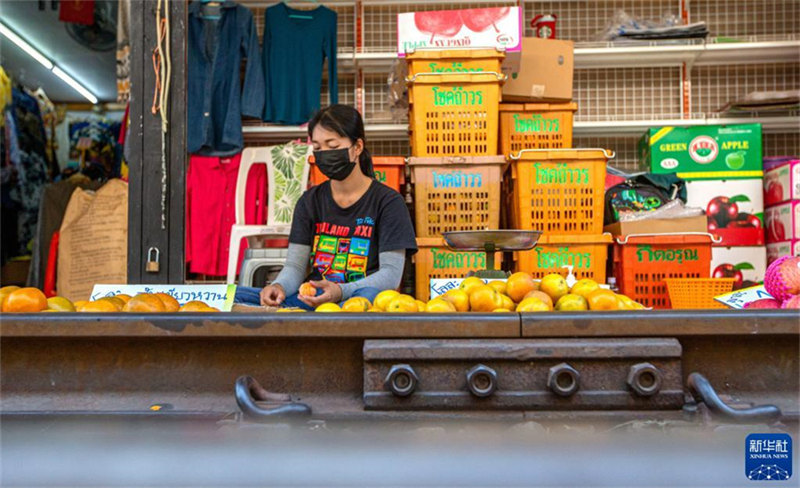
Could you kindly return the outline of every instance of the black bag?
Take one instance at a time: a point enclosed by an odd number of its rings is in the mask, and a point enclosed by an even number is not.
[[[604,225],[609,225],[619,221],[619,215],[621,211],[633,211],[637,212],[654,210],[679,197],[685,204],[686,198],[686,185],[684,181],[676,176],[671,174],[666,175],[642,174],[629,179],[622,183],[609,188],[606,192],[605,197]]]

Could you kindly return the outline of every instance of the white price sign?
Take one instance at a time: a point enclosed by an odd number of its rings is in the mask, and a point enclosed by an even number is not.
[[[746,304],[763,299],[774,299],[765,289],[763,285],[757,286],[739,290],[715,297],[716,300],[734,309],[743,309]]]
[[[201,301],[222,311],[230,311],[232,307],[236,290],[236,285],[215,284],[209,285],[135,285],[123,284],[119,285],[97,284],[93,289],[90,299],[95,300],[106,297],[122,294],[133,296],[140,293],[165,293],[170,295],[182,305],[191,301]]]

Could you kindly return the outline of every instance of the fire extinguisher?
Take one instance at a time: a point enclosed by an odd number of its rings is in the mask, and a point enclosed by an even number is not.
[[[540,38],[555,39],[556,37],[556,28],[557,14],[542,14],[534,17],[531,22],[531,26],[534,30],[535,36]]]

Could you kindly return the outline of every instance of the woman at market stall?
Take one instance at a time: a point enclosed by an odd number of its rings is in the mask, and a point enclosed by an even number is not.
[[[338,303],[357,296],[373,300],[380,291],[399,288],[402,277],[406,256],[415,253],[417,249],[411,218],[402,195],[375,180],[371,156],[365,145],[365,135],[362,117],[357,110],[349,106],[337,104],[321,109],[309,123],[308,130],[314,150],[315,164],[328,180],[306,191],[296,205],[289,238],[288,256],[284,267],[276,279],[258,293],[257,289],[243,289],[237,292],[237,301],[272,306],[295,307],[311,310],[325,303]]]

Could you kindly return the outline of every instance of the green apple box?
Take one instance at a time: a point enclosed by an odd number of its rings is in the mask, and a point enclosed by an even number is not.
[[[762,161],[762,136],[760,124],[743,124],[741,125],[717,126],[671,127],[650,128],[640,140],[639,145],[640,161],[643,169],[657,174],[676,173],[683,179],[693,180],[761,178],[763,174]]]

